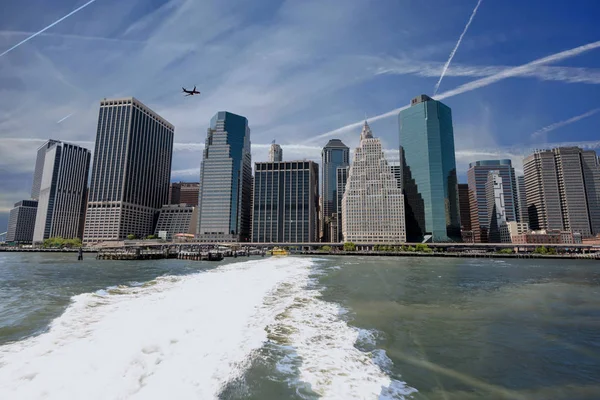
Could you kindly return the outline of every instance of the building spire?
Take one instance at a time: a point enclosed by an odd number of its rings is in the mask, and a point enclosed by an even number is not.
[[[365,119],[360,138],[361,140],[369,138],[373,138],[372,132],[370,128],[366,119]]]

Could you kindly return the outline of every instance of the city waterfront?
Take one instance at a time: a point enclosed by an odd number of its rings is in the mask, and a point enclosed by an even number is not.
[[[32,398],[127,398],[316,399],[385,399],[594,399],[600,397],[600,303],[600,271],[594,262],[573,260],[476,259],[310,256],[230,258],[215,263],[171,259],[122,262],[99,261],[87,256],[81,263],[70,253],[0,253],[0,398]]]

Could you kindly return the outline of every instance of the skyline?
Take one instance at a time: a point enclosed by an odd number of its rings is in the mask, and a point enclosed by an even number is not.
[[[558,0],[549,11],[538,0],[524,6],[514,1],[501,3],[471,1],[450,5],[438,0],[424,4],[371,5],[363,0],[341,8],[341,1],[295,3],[270,1],[249,7],[235,7],[239,2],[199,4],[189,1],[135,1],[125,4],[112,0],[100,0],[92,4],[0,57],[0,88],[5,94],[0,101],[0,221],[3,225],[14,203],[28,197],[37,147],[50,138],[82,145],[92,151],[100,99],[135,96],[176,126],[172,181],[198,179],[205,132],[211,116],[220,109],[247,116],[253,135],[253,161],[265,161],[273,138],[283,147],[286,160],[305,158],[319,162],[321,149],[331,137],[344,140],[352,152],[358,142],[360,127],[346,128],[367,116],[370,124],[378,133],[391,160],[399,144],[397,116],[371,120],[408,104],[415,95],[432,94],[453,49],[457,48],[435,98],[477,81],[494,82],[443,100],[453,111],[458,179],[464,183],[469,161],[511,157],[517,170],[522,170],[522,157],[535,148],[557,147],[567,142],[587,148],[600,148],[600,141],[596,141],[600,96],[594,88],[600,81],[600,51],[592,49],[562,60],[514,71],[517,67],[594,42],[600,36],[592,17],[600,6],[588,0],[576,5]],[[29,0],[27,10],[39,9],[41,17],[32,18],[22,5],[9,5],[0,22],[5,29],[0,32],[0,53],[5,51],[85,4],[81,1],[64,0],[50,5],[37,0]],[[203,94],[198,98],[180,98],[179,87],[197,84]],[[475,7],[479,7],[459,46],[458,41]],[[516,6],[532,12],[522,14],[512,12]],[[335,135],[315,141],[321,135],[338,131]]]

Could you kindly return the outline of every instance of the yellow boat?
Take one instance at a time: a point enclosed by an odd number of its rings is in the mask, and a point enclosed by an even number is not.
[[[273,249],[268,251],[269,256],[270,255],[277,256],[285,256],[289,255],[289,252],[283,248],[275,247]]]

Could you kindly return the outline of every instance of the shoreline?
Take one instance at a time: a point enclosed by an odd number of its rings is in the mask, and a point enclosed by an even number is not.
[[[290,255],[330,256],[366,256],[373,257],[377,256],[388,257],[423,257],[456,258],[505,258],[528,259],[571,259],[594,260],[600,260],[600,253],[595,253],[581,254],[583,253],[546,255],[530,253],[514,253],[510,254],[496,253],[447,252],[398,252],[376,251],[344,251],[328,252],[316,250],[305,250],[301,251],[290,251]],[[28,249],[0,248],[0,252],[13,253],[78,253],[79,249],[42,249],[44,248]],[[94,254],[100,252],[100,249],[91,249],[83,249],[83,253]]]
[[[428,257],[451,258],[506,258],[529,259],[573,259],[600,260],[600,253],[580,254],[565,254],[547,255],[527,253],[515,253],[511,254],[493,253],[466,253],[444,252],[432,252],[428,253],[422,252],[411,252],[357,251],[342,251],[334,252],[312,251],[300,251],[289,253],[293,255],[309,255],[313,256],[317,255],[324,256],[373,256],[396,257]]]

